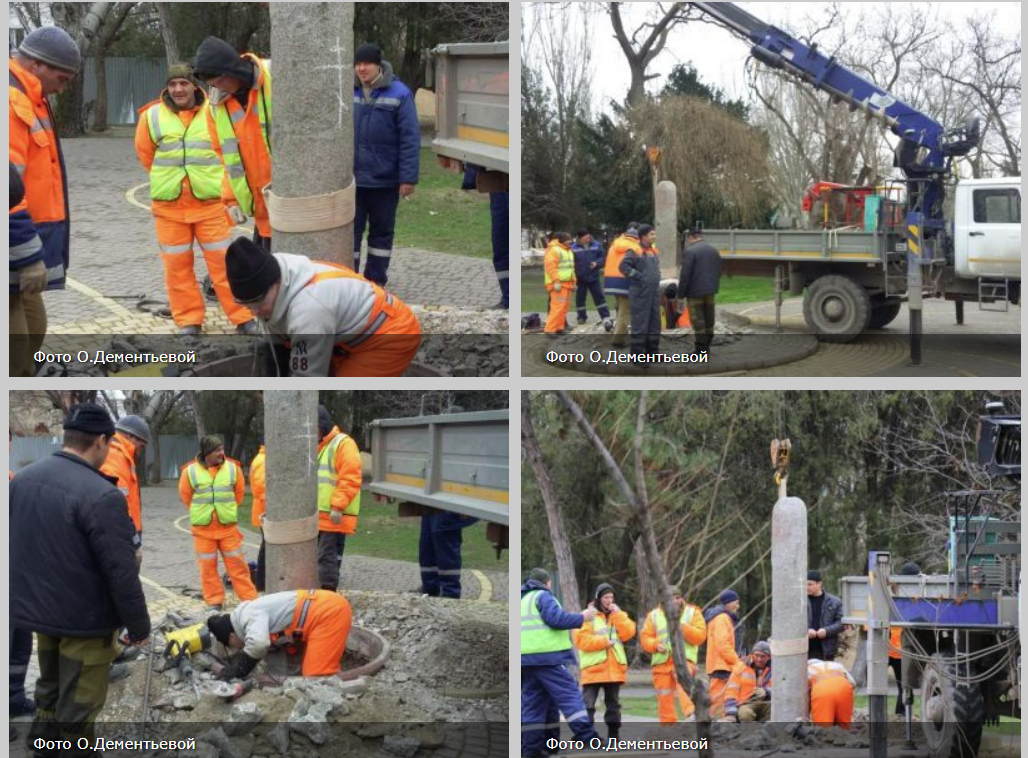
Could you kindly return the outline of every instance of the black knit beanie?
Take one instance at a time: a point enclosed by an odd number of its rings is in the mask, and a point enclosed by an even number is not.
[[[354,55],[354,63],[373,63],[378,65],[382,65],[382,51],[378,46],[372,43],[364,43],[357,48]]]
[[[207,626],[213,636],[225,646],[229,646],[229,635],[234,632],[229,614],[216,614],[208,618],[207,622]]]
[[[281,279],[281,270],[277,261],[272,254],[246,237],[240,237],[229,246],[226,257],[227,276],[232,294],[236,301],[242,303],[250,303],[260,301],[271,287]]]

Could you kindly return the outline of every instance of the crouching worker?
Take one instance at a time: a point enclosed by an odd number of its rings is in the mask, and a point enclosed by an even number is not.
[[[247,238],[239,238],[228,247],[227,274],[233,297],[266,323],[270,331],[290,346],[289,373],[294,376],[402,376],[420,346],[421,326],[411,309],[397,297],[350,270],[300,255],[279,253],[273,255]]]
[[[272,646],[303,645],[302,672],[304,677],[332,675],[338,673],[352,622],[350,602],[335,592],[311,589],[273,593],[254,600],[241,603],[231,614],[216,614],[207,619],[207,626],[213,636],[227,647],[242,650],[221,672],[220,679],[227,680],[245,678],[267,654]]]
[[[837,725],[846,730],[850,729],[853,711],[855,682],[846,668],[841,663],[811,659],[808,662],[808,675],[810,691],[810,702],[811,720],[815,725],[827,728]]]
[[[733,722],[766,722],[770,720],[771,702],[771,648],[767,641],[760,641],[755,644],[751,655],[736,664],[729,679],[725,692],[725,720]]]

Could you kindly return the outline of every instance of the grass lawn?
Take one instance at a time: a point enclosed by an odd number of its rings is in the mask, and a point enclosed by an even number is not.
[[[769,301],[774,299],[774,282],[773,278],[751,277],[724,277],[721,281],[721,288],[717,298],[717,304],[743,303]],[[544,276],[542,267],[522,269],[521,281],[522,285],[521,310],[525,313],[531,312],[546,313],[548,297],[543,284]],[[587,299],[591,313],[595,310],[590,295]],[[788,292],[784,295],[788,299]]]
[[[420,179],[415,191],[409,200],[401,200],[397,214],[394,242],[396,246],[407,246],[480,258],[491,258],[491,225],[488,194],[461,190],[463,175],[443,170],[431,149],[422,149],[420,157]]]
[[[375,502],[370,493],[364,491],[362,495],[361,511],[358,520],[357,534],[347,537],[345,553],[417,563],[420,528],[420,518],[398,518],[395,505]],[[481,522],[463,530],[462,559],[464,568],[507,571],[508,565],[506,552],[497,560],[491,544],[485,539],[485,525]],[[248,493],[239,509],[239,525],[257,536],[255,541],[259,542],[259,530],[250,522],[251,499]]]

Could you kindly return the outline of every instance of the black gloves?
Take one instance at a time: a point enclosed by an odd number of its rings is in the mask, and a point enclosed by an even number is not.
[[[224,668],[218,678],[224,681],[229,681],[233,679],[243,679],[252,672],[259,662],[259,660],[248,656],[245,652],[241,652],[230,661]]]

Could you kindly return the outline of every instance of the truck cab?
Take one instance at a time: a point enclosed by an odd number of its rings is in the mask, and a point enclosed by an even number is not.
[[[1021,280],[1021,183],[1019,178],[1001,178],[997,179],[968,179],[960,181],[956,189],[953,236],[954,244],[954,264],[957,276],[964,279],[1003,278]]]

